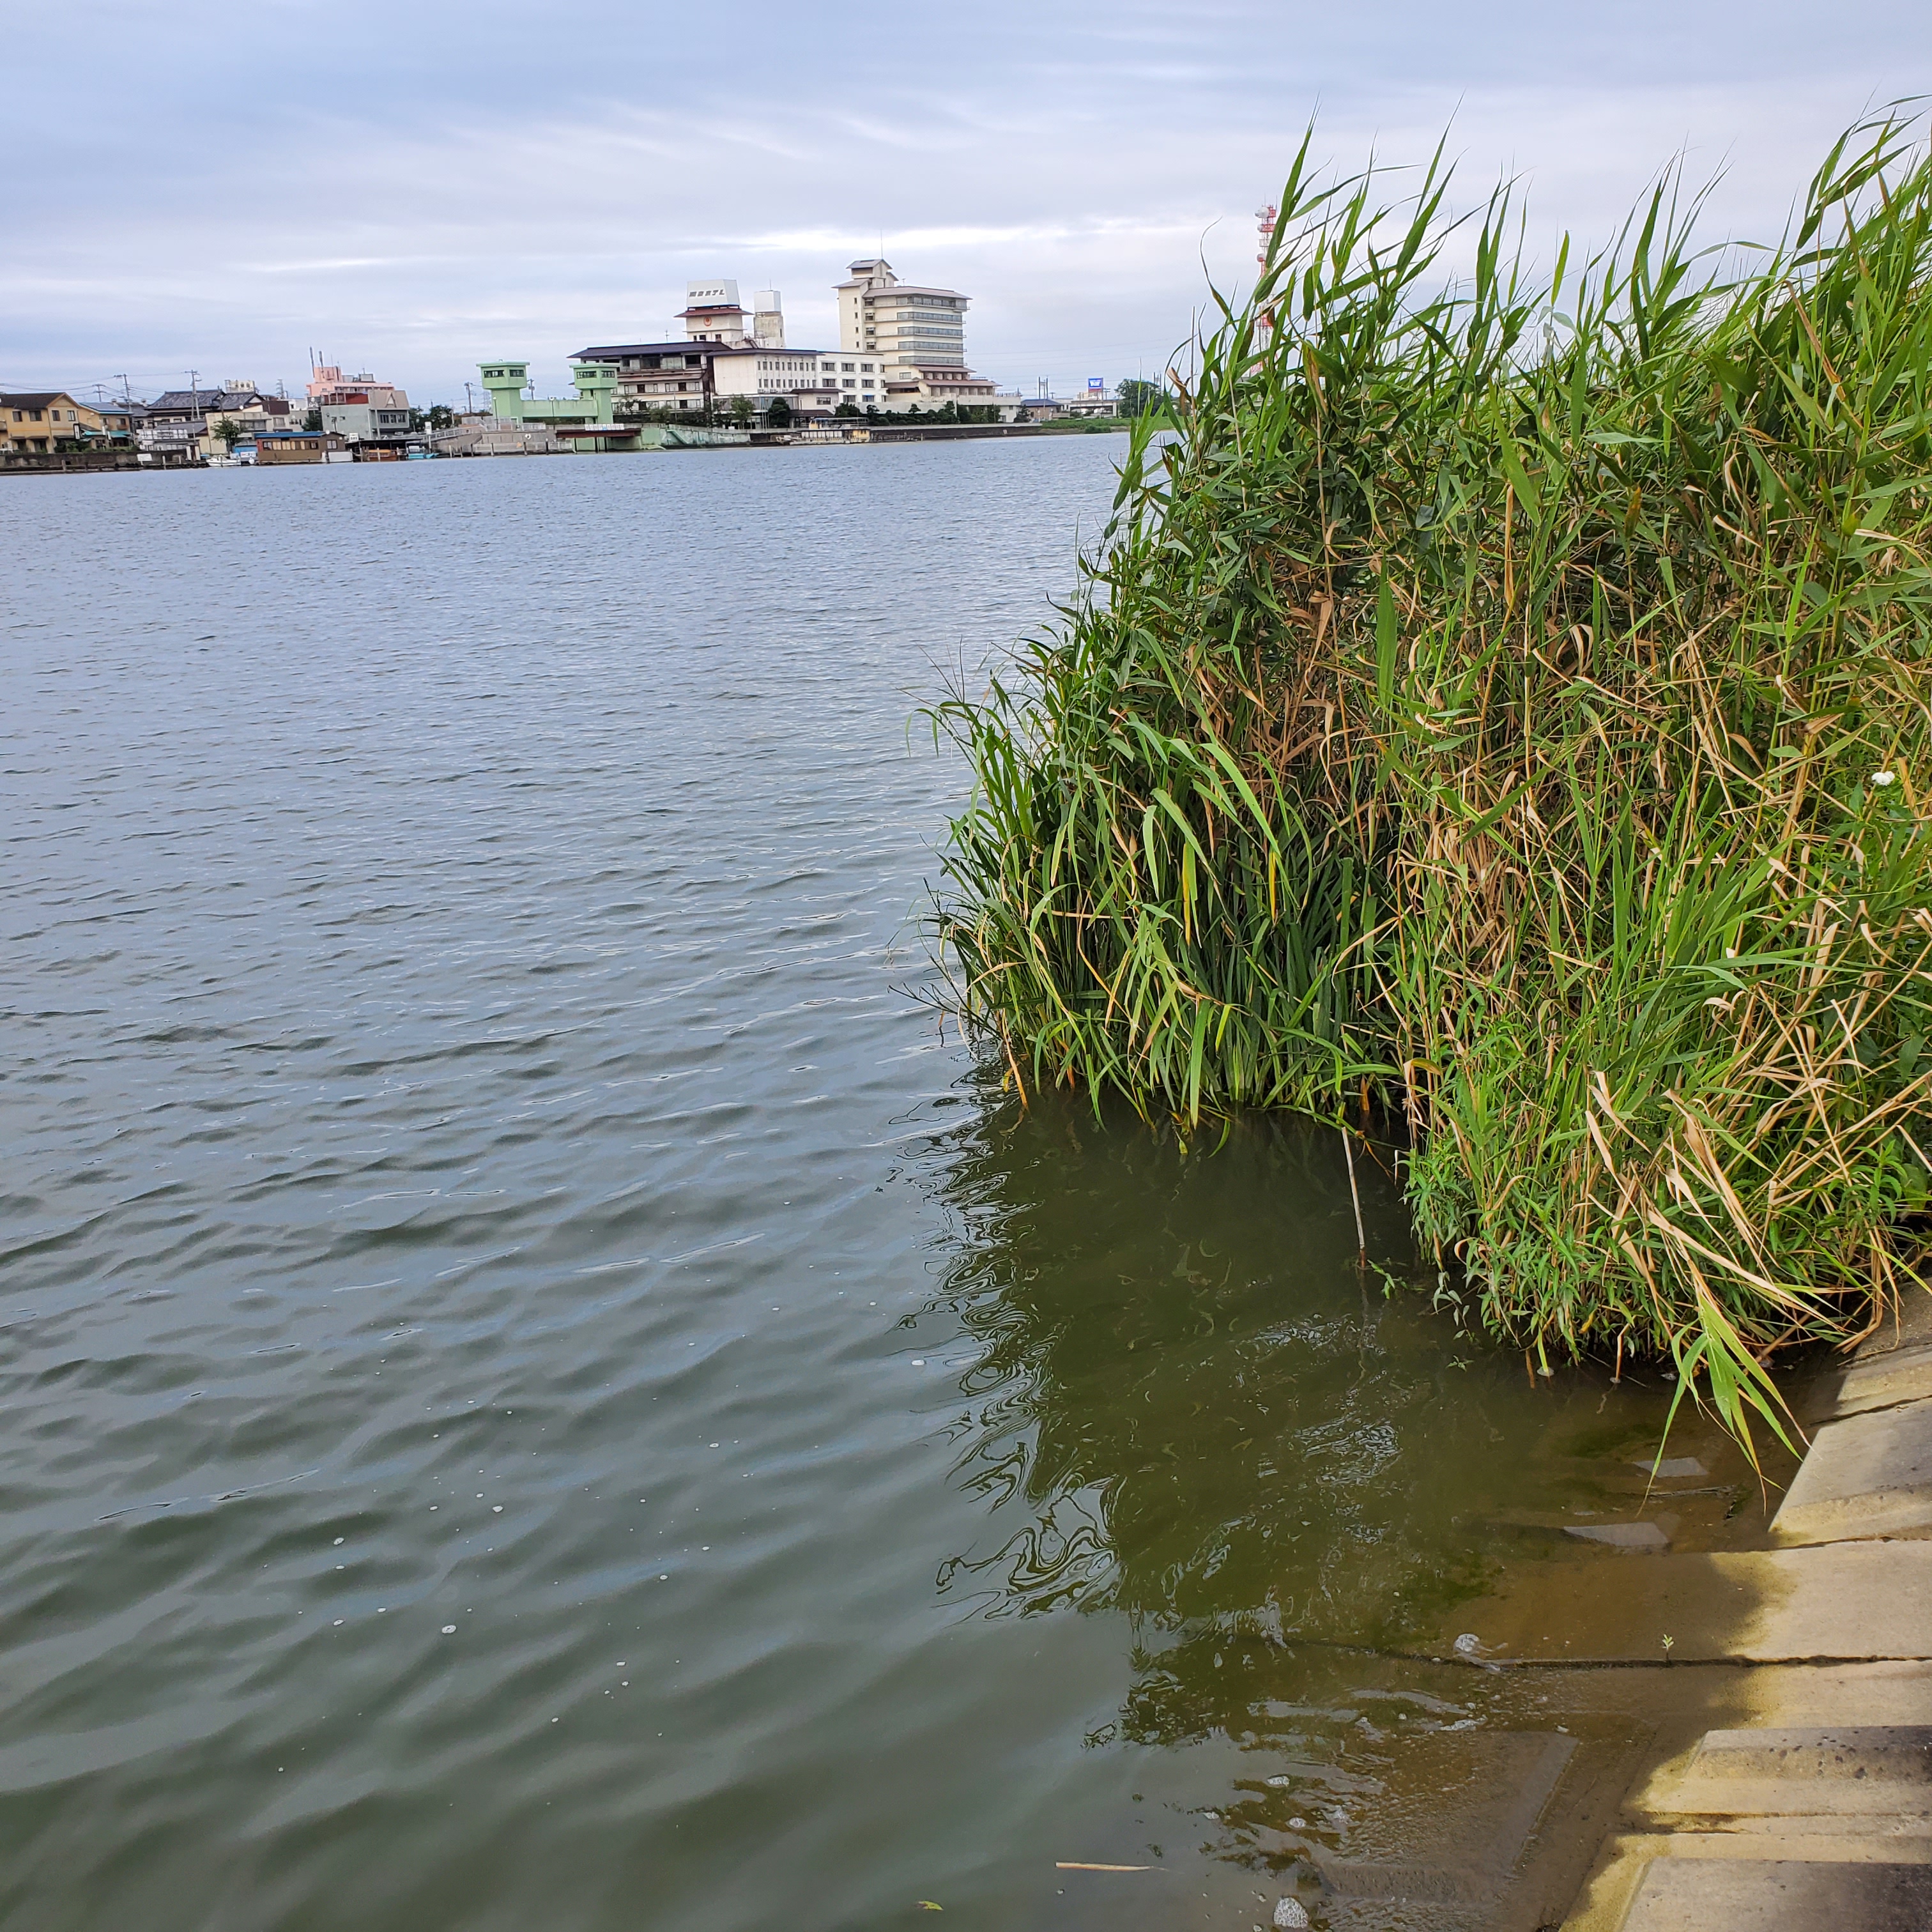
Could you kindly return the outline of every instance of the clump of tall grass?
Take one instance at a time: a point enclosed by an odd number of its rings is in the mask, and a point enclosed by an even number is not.
[[[1840,139],[1780,246],[1758,254],[1703,251],[1669,176],[1604,252],[1537,278],[1506,190],[1468,224],[1474,274],[1448,278],[1449,175],[1439,152],[1408,198],[1385,203],[1380,174],[1319,183],[1302,144],[1256,290],[1198,341],[1166,433],[1144,424],[1126,461],[1115,520],[1078,599],[986,694],[940,706],[977,781],[947,850],[936,931],[963,1012],[991,1032],[1019,1082],[1080,1082],[1187,1116],[1244,1106],[1400,1109],[1409,1129],[1406,1188],[1424,1242],[1458,1259],[1489,1328],[1538,1355],[1663,1358],[1748,1441],[1753,1414],[1777,1420],[1767,1358],[1796,1339],[1855,1336],[1916,1280],[1928,1174],[1932,905],[1925,830],[1932,596],[1932,166],[1909,123],[1886,116]]]

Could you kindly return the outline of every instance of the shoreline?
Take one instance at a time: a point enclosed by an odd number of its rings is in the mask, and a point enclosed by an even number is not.
[[[1642,1714],[1620,1766],[1554,1781],[1516,1876],[1520,1904],[1540,1886],[1544,1903],[1522,1923],[1573,1932],[1700,1932],[1722,1925],[1767,1932],[1829,1921],[1841,1932],[1919,1932],[1932,1922],[1932,1296],[1919,1292],[1897,1320],[1793,1396],[1810,1442],[1778,1508],[1754,1547],[1627,1552],[1593,1561],[1530,1564],[1459,1613],[1461,1641],[1444,1633],[1443,1656],[1523,1680],[1577,1672],[1603,1686],[1602,1707]],[[1553,1919],[1546,1916],[1565,1877],[1570,1901]]]

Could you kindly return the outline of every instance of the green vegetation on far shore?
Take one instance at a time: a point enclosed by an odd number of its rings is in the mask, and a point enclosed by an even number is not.
[[[1117,433],[1127,430],[1135,427],[1133,419],[1114,416],[1111,417],[1066,417],[1036,424],[1042,434],[1075,434]]]
[[[1766,1361],[1796,1340],[1854,1336],[1920,1282],[1932,1152],[1932,888],[1925,833],[1932,609],[1932,168],[1910,125],[1886,116],[1837,144],[1782,244],[1762,254],[1704,252],[1670,176],[1604,253],[1536,274],[1507,190],[1459,229],[1440,154],[1395,207],[1374,174],[1322,186],[1298,157],[1259,286],[1197,346],[1196,376],[1160,423],[1137,425],[1108,540],[1063,620],[988,688],[939,707],[977,781],[948,850],[935,932],[963,1012],[992,1036],[1018,1084],[1078,1083],[1182,1115],[1262,1106],[1401,1124],[1402,1179],[1421,1241],[1492,1334],[1550,1359],[1661,1358],[1748,1442],[1754,1415],[1779,1424]]]

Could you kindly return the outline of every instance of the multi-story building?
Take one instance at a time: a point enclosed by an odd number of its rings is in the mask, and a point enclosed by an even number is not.
[[[950,401],[977,406],[998,404],[1006,414],[1018,409],[1021,398],[1000,394],[992,381],[974,375],[968,365],[964,347],[964,316],[970,298],[954,290],[902,284],[889,262],[874,257],[851,262],[847,280],[836,286],[842,354],[874,356],[881,364],[889,407],[903,410],[915,404],[925,410]]]
[[[632,418],[646,412],[727,412],[740,397],[760,416],[782,399],[795,416],[830,416],[846,404],[860,411],[932,410],[948,401],[997,408],[1007,418],[1018,412],[1024,400],[972,374],[964,364],[962,316],[969,299],[955,291],[906,287],[882,260],[854,263],[854,280],[840,286],[842,347],[837,351],[787,347],[778,292],[758,292],[748,320],[735,281],[722,278],[688,283],[683,340],[588,346],[574,354],[573,367],[601,363],[614,375],[616,414]]]
[[[380,410],[408,411],[410,405],[405,391],[379,380],[367,370],[345,379],[340,365],[314,364],[307,390],[309,406],[326,408],[333,406],[362,406]]]
[[[734,280],[720,278],[687,284],[687,306],[679,317],[686,329],[686,340],[596,346],[579,351],[573,362],[603,364],[614,373],[618,410],[628,418],[658,410],[697,413],[730,409],[733,399],[741,396],[760,416],[781,398],[793,412],[808,416],[832,413],[847,402],[861,410],[884,406],[883,370],[877,357],[786,347],[780,295],[773,290],[757,293],[748,322]]]
[[[104,428],[100,416],[62,392],[0,392],[0,452],[46,455],[58,444],[76,442],[91,434],[99,434]]]
[[[412,418],[406,392],[364,371],[345,377],[339,364],[314,364],[306,391],[309,410],[320,411],[321,431],[355,444],[400,443],[410,434]]]
[[[320,405],[321,431],[353,443],[401,443],[411,433],[412,412],[407,406],[388,407],[355,399],[359,392],[352,392],[348,398]]]
[[[795,414],[830,414],[848,402],[860,410],[884,406],[884,378],[878,358],[700,340],[592,346],[576,352],[572,364],[596,362],[610,368],[615,377],[618,410],[628,416],[656,410],[698,412],[730,410],[733,398],[744,396],[754,411],[765,415],[772,401],[782,399]]]
[[[592,346],[578,351],[573,361],[606,363],[616,373],[618,411],[627,416],[656,410],[696,412],[730,409],[733,398],[743,396],[760,416],[781,398],[796,416],[826,416],[848,404],[861,411],[936,407],[946,400],[998,404],[1009,415],[1018,407],[1018,398],[998,394],[992,382],[974,376],[964,366],[960,316],[968,299],[951,291],[910,290],[920,302],[908,307],[920,320],[900,323],[896,308],[873,305],[872,333],[884,328],[890,354],[866,342],[865,326],[841,326],[844,345],[838,352],[786,346],[781,298],[776,290],[758,292],[748,316],[734,281],[722,278],[687,284],[687,306],[678,318],[686,330],[685,340]],[[957,305],[935,323],[939,309],[923,305],[942,295]],[[927,357],[922,364],[903,359],[916,354]]]

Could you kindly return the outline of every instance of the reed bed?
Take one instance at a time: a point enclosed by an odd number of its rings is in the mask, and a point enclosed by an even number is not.
[[[1490,1330],[1534,1358],[1663,1359],[1748,1443],[1754,1418],[1779,1423],[1770,1356],[1801,1339],[1854,1340],[1920,1280],[1932,1136],[1932,897],[1924,828],[1932,609],[1932,168],[1912,122],[1890,114],[1855,128],[1833,148],[1781,245],[1755,254],[1700,248],[1700,202],[1667,174],[1608,248],[1538,276],[1507,189],[1458,227],[1442,153],[1394,198],[1384,173],[1318,180],[1304,140],[1252,298],[1218,302],[1168,423],[1135,434],[1108,536],[1058,622],[979,696],[962,691],[934,715],[966,751],[976,784],[947,848],[934,927],[961,1012],[993,1037],[1018,1084],[1077,1083],[1185,1117],[1259,1106],[1404,1123],[1403,1180],[1420,1238]]]

